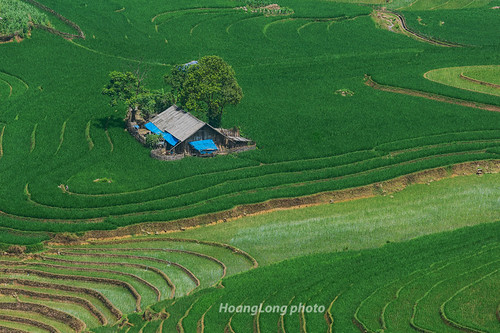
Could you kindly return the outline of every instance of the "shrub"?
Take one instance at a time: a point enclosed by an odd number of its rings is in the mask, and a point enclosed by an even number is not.
[[[155,148],[158,144],[160,141],[160,135],[155,134],[151,134],[146,136],[146,144],[148,147]]]

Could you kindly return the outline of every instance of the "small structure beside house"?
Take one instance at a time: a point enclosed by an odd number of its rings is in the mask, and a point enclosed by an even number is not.
[[[255,143],[248,139],[240,136],[238,130],[234,130],[215,128],[204,122],[175,105],[171,105],[168,109],[157,115],[148,122],[142,124],[130,123],[129,128],[142,143],[145,144],[145,137],[150,134],[155,134],[160,135],[160,147],[152,152],[153,156],[162,159],[176,159],[181,158],[186,155],[192,155],[204,157],[228,153],[255,149]],[[162,154],[166,158],[161,158]]]

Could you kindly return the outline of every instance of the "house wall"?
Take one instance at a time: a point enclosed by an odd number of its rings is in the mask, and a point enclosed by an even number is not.
[[[208,126],[206,125],[196,132],[191,136],[176,147],[175,152],[176,154],[184,153],[191,154],[194,152],[189,143],[193,141],[197,141],[210,139],[214,141],[218,148],[226,144],[226,138]]]

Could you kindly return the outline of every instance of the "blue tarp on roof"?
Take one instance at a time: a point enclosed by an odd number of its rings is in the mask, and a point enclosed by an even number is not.
[[[207,154],[212,153],[218,150],[218,149],[213,140],[208,140],[194,141],[189,143],[194,149],[198,151],[202,154]]]
[[[166,142],[167,141],[170,145],[174,146],[180,141],[176,139],[176,138],[169,133],[167,132],[163,132],[162,135]]]
[[[145,124],[145,128],[149,130],[153,133],[162,135],[162,136],[170,145],[174,146],[180,141],[173,136],[169,133],[168,132],[164,132],[157,128],[153,123],[149,122],[150,123]]]
[[[154,124],[150,122],[146,124],[145,123],[145,128],[156,134],[162,134],[163,132],[154,125]]]

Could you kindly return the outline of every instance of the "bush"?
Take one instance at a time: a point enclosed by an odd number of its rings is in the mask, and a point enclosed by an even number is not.
[[[158,144],[160,141],[160,135],[155,134],[151,134],[146,136],[146,144],[148,147],[155,148]]]

